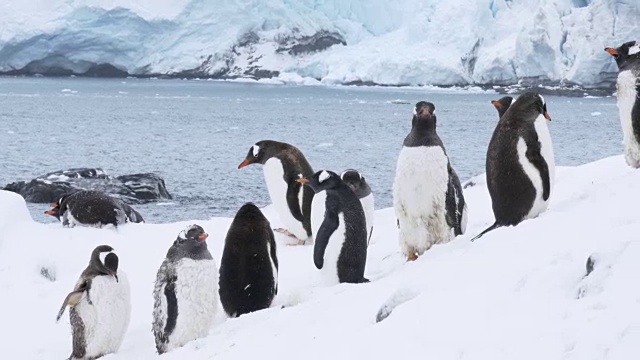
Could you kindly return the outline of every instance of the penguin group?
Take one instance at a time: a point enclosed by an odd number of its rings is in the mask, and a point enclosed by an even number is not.
[[[237,212],[227,232],[219,269],[207,245],[208,233],[198,224],[189,225],[176,236],[157,272],[153,295],[152,328],[157,354],[163,354],[207,335],[218,313],[218,302],[226,315],[231,318],[269,308],[278,294],[279,265],[274,231],[285,234],[291,245],[313,245],[312,261],[328,284],[344,283],[361,284],[370,282],[365,273],[368,247],[374,242],[374,194],[363,174],[354,168],[338,172],[327,169],[314,170],[300,149],[291,144],[272,140],[262,140],[251,145],[238,170],[253,164],[262,164],[267,191],[284,228],[273,229],[270,222],[255,204],[247,202]],[[437,129],[436,105],[428,100],[415,103],[411,117],[411,126],[399,150],[392,188],[394,213],[397,220],[399,249],[406,261],[414,261],[435,245],[447,243],[467,232],[468,210],[460,180]],[[498,119],[486,151],[486,178],[495,222],[470,240],[475,240],[498,228],[517,225],[526,220],[536,218],[546,211],[552,198],[555,181],[555,163],[552,139],[548,125],[551,120],[545,96],[529,90],[516,97],[507,96],[490,102],[498,112]],[[94,249],[73,290],[67,295],[57,317],[58,321],[68,306],[72,330],[72,359],[94,359],[118,351],[129,323],[131,308],[128,282],[112,246],[102,245]],[[617,82],[617,98],[622,128],[625,159],[629,167],[640,168],[640,43],[632,41],[604,50],[615,58],[619,71]],[[46,213],[59,219],[64,226],[88,225],[117,227],[128,222],[143,222],[142,216],[129,206],[96,192],[84,191],[64,196]]]

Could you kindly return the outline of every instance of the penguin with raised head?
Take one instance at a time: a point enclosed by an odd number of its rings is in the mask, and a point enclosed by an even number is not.
[[[102,227],[110,224],[116,227],[128,222],[145,222],[141,215],[120,200],[112,197],[100,191],[88,190],[80,190],[72,193],[63,195],[57,202],[51,204],[52,208],[44,213],[53,216],[60,220],[65,227],[74,227],[78,225],[97,227]]]
[[[524,220],[537,217],[547,209],[554,185],[555,169],[553,146],[547,123],[551,118],[547,111],[547,106],[543,96],[533,92],[525,92],[514,101],[499,121],[494,131],[488,147],[486,159],[486,171],[487,185],[491,199],[495,222],[470,241],[473,241],[488,232],[502,226],[515,226]]]
[[[414,107],[411,130],[404,140],[398,159],[393,187],[393,203],[399,229],[399,242],[401,250],[409,262],[415,260],[434,244],[446,243],[457,236],[465,233],[467,220],[467,207],[459,178],[449,160],[444,145],[436,131],[435,104],[421,100]]]
[[[331,283],[359,283],[370,282],[364,276],[367,252],[367,232],[365,215],[362,205],[354,192],[341,180],[340,176],[333,172],[325,170],[321,170],[308,177],[296,180],[312,189],[316,193],[322,191],[326,192],[325,208],[323,220],[314,238],[314,253],[313,257],[315,266],[321,270],[326,282]]]
[[[69,360],[95,359],[108,354],[118,352],[129,324],[131,311],[130,288],[126,275],[122,270],[118,268],[119,260],[112,247],[107,245],[102,245],[95,248],[92,252],[89,264],[81,274],[72,292],[67,295],[55,321],[59,321],[68,305],[70,309],[70,321],[72,329],[72,353]]]
[[[498,100],[492,100],[491,102],[499,113],[499,118],[501,118],[508,109],[510,106],[513,100],[513,98],[509,96],[504,96],[506,97],[503,97]]]
[[[365,214],[367,230],[367,244],[370,244],[374,223],[374,196],[370,187],[361,173],[353,169],[348,169],[341,174],[341,178],[357,196],[363,207]]]
[[[206,240],[208,235],[200,225],[190,225],[180,232],[173,244],[168,251],[165,259],[158,270],[153,295],[154,299],[153,320],[152,329],[154,334],[157,353],[162,354],[184,345],[193,340],[207,336],[212,325],[217,312],[218,294],[218,271],[216,263],[208,249]]]
[[[625,158],[628,165],[634,168],[640,168],[640,56],[640,43],[633,41],[623,43],[619,48],[605,48],[605,51],[614,57],[619,70],[616,83],[617,91],[617,103],[623,135],[623,139]]]
[[[313,191],[297,182],[299,175],[310,177],[313,173],[313,169],[300,150],[296,147],[286,143],[270,140],[262,140],[253,145],[249,150],[245,159],[238,167],[239,169],[255,163],[264,165],[264,175],[270,197],[278,213],[281,220],[287,228],[276,229],[276,231],[284,233],[295,239],[298,244],[303,244],[312,236],[310,220]]]
[[[274,234],[269,222],[257,206],[252,203],[246,203],[238,211],[227,233],[221,260],[220,268],[219,291],[221,304],[228,316],[235,317],[248,313],[268,308],[271,304],[278,290],[278,262]]]

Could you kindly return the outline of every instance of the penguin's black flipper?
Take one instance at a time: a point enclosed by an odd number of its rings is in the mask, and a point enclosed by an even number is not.
[[[319,269],[323,269],[324,259],[324,254],[330,238],[334,231],[338,228],[339,224],[339,220],[337,214],[333,211],[325,211],[325,217],[321,225],[315,238],[314,253],[314,262],[315,266]]]
[[[543,200],[548,200],[550,195],[550,177],[549,172],[548,165],[541,153],[541,145],[537,138],[537,134],[533,132],[532,136],[525,137],[525,139],[532,139],[528,141],[525,140],[527,148],[526,153],[527,158],[534,166],[539,172],[541,177],[543,188]]]
[[[272,230],[267,226],[268,227],[266,227],[269,239],[267,241],[269,242],[270,246],[270,253],[269,255],[274,263],[276,270],[279,271],[279,265],[276,252],[276,244],[274,234]],[[278,286],[276,282],[275,287],[275,293],[277,296],[278,290]],[[273,274],[275,279],[276,275],[277,274]]]
[[[494,224],[490,226],[479,234],[470,240],[472,242],[479,238],[490,231],[491,231],[501,226],[497,223],[494,223]]]
[[[462,224],[462,220],[464,208],[464,201],[463,190],[459,179],[454,169],[449,162],[448,167],[449,180],[448,183],[447,191],[445,195],[445,199],[446,213],[445,218],[449,226],[454,229],[455,236],[462,235],[463,233]]]
[[[82,298],[82,294],[85,292],[84,288],[79,290],[75,290],[69,293],[65,298],[56,318],[57,323],[64,313],[67,306],[74,306],[78,304]]]
[[[301,222],[303,221],[303,215],[302,217],[301,207],[299,203],[299,193],[300,189],[303,185],[295,181],[295,179],[293,179],[288,182],[288,184],[286,196],[288,207],[293,217],[297,220]]]
[[[177,321],[178,311],[178,307],[176,294],[175,289],[175,283],[178,277],[174,275],[168,279],[164,289],[164,294],[166,298],[167,304],[167,318],[164,330],[164,339],[168,339],[168,338],[172,333],[175,329]]]

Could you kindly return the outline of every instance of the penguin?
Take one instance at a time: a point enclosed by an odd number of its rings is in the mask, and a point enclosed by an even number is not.
[[[121,345],[130,321],[131,306],[130,289],[126,274],[118,268],[119,260],[112,247],[107,245],[102,245],[97,247],[92,251],[89,264],[81,274],[72,292],[67,295],[57,316],[56,322],[60,320],[67,306],[70,307],[70,321],[72,329],[72,353],[69,360],[95,359],[105,355],[117,352]]]
[[[640,168],[640,55],[640,43],[633,41],[623,43],[619,48],[613,48],[608,47],[604,50],[614,57],[619,71],[616,82],[617,92],[617,103],[623,135],[623,143],[626,163],[633,168]]]
[[[492,100],[491,102],[499,113],[499,118],[501,118],[508,109],[510,106],[513,100],[513,98],[509,96],[504,96],[506,97],[503,97],[498,100]]]
[[[468,211],[460,181],[448,157],[444,145],[436,131],[436,119],[434,103],[421,101],[415,104],[411,130],[404,140],[397,162],[395,177],[393,185],[393,203],[399,229],[399,242],[401,250],[408,261],[414,261],[434,244],[447,243],[456,236],[464,234],[466,230]]]
[[[495,222],[470,241],[475,240],[492,230],[502,226],[515,226],[524,220],[537,217],[547,209],[554,185],[555,169],[553,146],[546,122],[551,120],[544,97],[534,92],[525,92],[516,99],[500,119],[494,131],[488,147],[486,159],[486,171],[487,185],[491,199]]]
[[[367,252],[367,232],[365,215],[362,205],[354,192],[341,179],[336,173],[326,170],[321,170],[308,177],[295,180],[317,192],[326,191],[324,218],[315,237],[313,258],[316,268],[320,269],[327,283],[361,283],[370,282],[364,276]]]
[[[128,222],[144,222],[142,216],[126,204],[121,201],[101,192],[92,190],[82,190],[63,195],[57,202],[51,204],[52,208],[44,213],[55,217],[62,222],[63,227],[73,227],[80,225],[98,227],[102,227],[110,224],[117,228],[118,226]]]
[[[152,329],[154,334],[157,353],[162,354],[184,345],[193,340],[207,336],[212,325],[217,312],[218,294],[218,272],[216,263],[208,249],[206,240],[208,235],[200,225],[189,225],[180,233],[168,251],[165,259],[158,270],[153,295],[154,299],[153,320]]]
[[[229,317],[235,317],[252,312],[268,308],[271,304],[278,291],[278,263],[275,238],[269,222],[257,206],[252,203],[245,203],[238,211],[227,233],[220,265],[219,294],[222,307]]]
[[[343,181],[356,195],[359,199],[363,207],[365,214],[367,230],[367,244],[369,246],[373,229],[374,215],[374,197],[370,187],[361,173],[353,169],[346,169],[340,176]]]
[[[253,145],[249,150],[245,160],[237,167],[240,169],[248,165],[256,163],[264,165],[264,175],[270,197],[282,221],[287,228],[276,229],[276,230],[298,240],[297,244],[303,244],[310,240],[312,235],[310,222],[311,204],[314,195],[313,191],[297,182],[299,174],[303,176],[310,176],[314,173],[312,167],[299,149],[292,145],[286,143],[270,140],[262,140]]]

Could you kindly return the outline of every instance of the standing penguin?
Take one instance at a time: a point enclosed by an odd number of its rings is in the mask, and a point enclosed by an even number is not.
[[[303,243],[312,236],[310,220],[313,191],[296,182],[300,175],[305,176],[311,176],[314,171],[300,150],[294,146],[286,143],[269,140],[264,140],[258,142],[250,148],[245,160],[238,167],[239,169],[251,164],[257,163],[264,165],[264,175],[270,197],[281,219],[287,228],[276,230],[285,233],[298,240],[298,245]]]
[[[405,139],[398,158],[393,190],[394,209],[398,220],[400,248],[409,261],[415,260],[434,244],[449,242],[452,238],[465,233],[467,220],[467,208],[459,178],[451,165],[444,146],[436,131],[436,123],[435,106],[429,102],[421,101],[416,104],[412,121],[412,129]]]
[[[546,211],[554,184],[555,166],[553,148],[549,131],[546,122],[551,120],[547,110],[546,102],[542,96],[532,91],[521,94],[500,119],[495,129],[489,144],[486,160],[486,171],[487,185],[492,202],[492,207],[495,218],[495,223],[472,239],[473,241],[491,230],[503,226],[514,226],[526,219],[534,218]]]
[[[510,106],[513,100],[513,98],[509,96],[504,96],[506,97],[503,97],[498,100],[492,100],[491,102],[499,113],[499,118],[501,118],[508,109]]]
[[[70,306],[70,321],[72,328],[72,353],[69,360],[95,359],[108,354],[118,352],[129,324],[131,311],[130,290],[129,284],[125,273],[118,269],[119,260],[112,247],[107,245],[102,245],[95,248],[92,253],[89,264],[83,271],[72,292],[67,295],[55,321],[59,321],[67,306]]]
[[[66,227],[74,227],[77,225],[100,227],[111,224],[116,227],[127,222],[144,222],[142,216],[127,204],[104,193],[92,190],[81,190],[63,196],[55,203],[51,203],[52,209],[45,212],[45,214],[52,215],[62,222],[62,225]]]
[[[368,184],[363,176],[356,170],[352,169],[348,169],[341,174],[341,178],[357,196],[362,204],[365,214],[367,230],[367,244],[371,243],[370,242],[373,229],[374,215],[374,197]]]
[[[628,165],[634,168],[640,168],[640,56],[640,43],[633,41],[629,41],[616,48],[605,48],[605,51],[613,56],[619,69],[619,73],[617,79],[617,103],[622,128],[625,159]]]
[[[235,317],[248,313],[268,308],[271,304],[277,292],[278,286],[278,264],[274,234],[269,222],[259,209],[252,203],[246,203],[238,211],[227,233],[220,268],[219,294],[222,305],[226,313],[231,317]]]
[[[315,237],[314,250],[314,265],[321,270],[328,283],[359,283],[370,282],[364,276],[367,252],[367,234],[365,214],[361,203],[355,194],[340,178],[335,172],[323,170],[317,172],[310,177],[295,180],[309,187],[315,192],[326,191],[324,218]]]
[[[154,299],[153,322],[152,327],[155,338],[157,353],[162,354],[184,345],[190,341],[207,336],[213,323],[217,311],[218,295],[218,272],[216,263],[208,249],[206,241],[208,235],[200,225],[190,225],[181,232],[168,251],[166,257],[158,271],[153,295]]]

